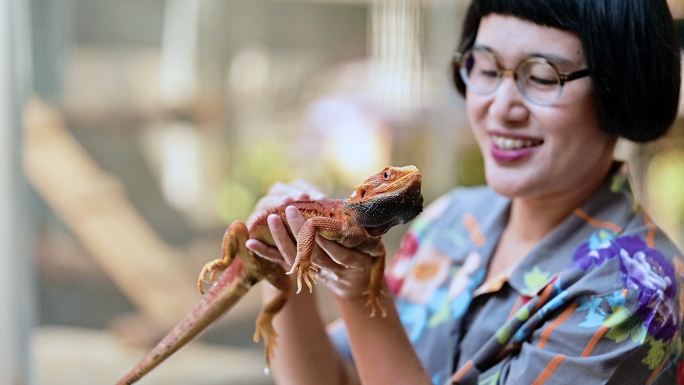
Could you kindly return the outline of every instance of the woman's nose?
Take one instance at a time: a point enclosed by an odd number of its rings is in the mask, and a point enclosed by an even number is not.
[[[520,124],[526,122],[529,117],[529,111],[525,100],[517,86],[513,76],[503,76],[501,83],[493,95],[493,100],[490,109],[490,113],[494,115],[499,121],[506,123]]]

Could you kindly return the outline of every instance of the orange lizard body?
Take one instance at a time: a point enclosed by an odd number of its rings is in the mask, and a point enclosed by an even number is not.
[[[267,365],[275,347],[277,335],[272,326],[272,319],[286,303],[290,290],[290,280],[287,275],[297,272],[298,293],[304,282],[310,290],[315,282],[314,274],[318,269],[310,262],[316,234],[377,258],[372,263],[370,283],[366,293],[372,318],[379,310],[385,316],[385,309],[380,305],[385,259],[385,250],[380,238],[391,227],[411,220],[422,211],[421,173],[415,166],[387,167],[358,186],[348,198],[296,201],[268,210],[256,217],[249,229],[242,221],[234,221],[228,227],[223,238],[221,258],[207,263],[200,272],[197,284],[199,291],[203,292],[205,281],[214,282],[212,286],[197,305],[117,384],[132,384],[143,376],[195,337],[225,313],[257,283],[264,278],[279,290],[278,295],[262,309],[256,321],[254,341],[264,338]],[[255,239],[270,245],[275,245],[266,221],[269,215],[277,213],[286,224],[285,208],[290,205],[297,207],[306,220],[296,238],[297,254],[291,270],[287,273],[279,264],[257,257],[244,246],[247,239]]]

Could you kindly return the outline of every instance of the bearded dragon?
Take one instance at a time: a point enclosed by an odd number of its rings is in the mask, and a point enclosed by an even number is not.
[[[366,293],[371,318],[379,311],[384,318],[386,312],[381,303],[385,256],[385,249],[380,239],[392,226],[410,221],[422,211],[421,172],[414,166],[400,167],[387,167],[361,184],[345,199],[300,200],[283,204],[259,214],[248,228],[243,222],[236,220],[229,225],[223,236],[221,258],[209,262],[202,268],[197,281],[198,290],[203,294],[205,283],[214,283],[197,305],[127,374],[116,385],[131,385],[195,337],[226,312],[258,282],[265,279],[278,289],[278,295],[263,307],[257,318],[254,342],[264,337],[266,368],[275,348],[277,335],[272,326],[272,319],[284,306],[290,292],[289,274],[297,273],[297,294],[302,290],[302,281],[311,291],[317,269],[311,260],[316,234],[375,257],[371,268],[369,285]],[[296,237],[290,234],[296,240],[297,252],[292,268],[288,273],[278,264],[259,257],[246,248],[245,243],[248,239],[255,239],[272,246],[276,245],[267,224],[267,217],[275,213],[287,224],[285,208],[291,205],[297,207],[306,220]]]

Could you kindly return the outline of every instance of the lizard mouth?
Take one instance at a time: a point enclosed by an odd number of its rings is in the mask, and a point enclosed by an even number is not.
[[[365,226],[364,228],[367,234],[372,237],[379,237],[385,234],[392,227],[397,223],[388,223],[378,226]]]
[[[361,225],[369,236],[374,237],[379,237],[388,232],[390,228],[401,223],[406,223],[416,217],[422,210],[423,197],[420,191],[420,184],[414,184],[400,193],[393,196],[385,197],[381,200],[364,202],[355,204],[349,204],[354,210],[356,222]]]

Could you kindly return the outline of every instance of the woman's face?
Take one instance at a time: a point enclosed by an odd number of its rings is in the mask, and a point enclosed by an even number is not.
[[[525,99],[518,89],[512,76],[505,75],[499,87],[490,94],[482,95],[467,91],[465,104],[474,134],[483,154],[488,184],[498,193],[512,198],[523,197],[539,197],[563,194],[604,177],[596,171],[611,162],[615,138],[603,132],[599,126],[590,76],[565,83],[561,97],[551,105],[536,105]],[[572,33],[549,27],[542,26],[515,17],[496,14],[490,14],[482,19],[475,43],[479,47],[485,47],[494,52],[504,67],[511,69],[527,57],[539,55],[544,56],[557,65],[560,72],[567,73],[586,69],[587,65],[582,46],[578,37]]]

